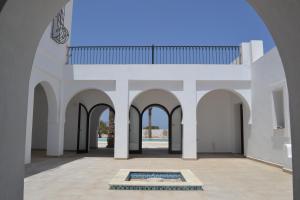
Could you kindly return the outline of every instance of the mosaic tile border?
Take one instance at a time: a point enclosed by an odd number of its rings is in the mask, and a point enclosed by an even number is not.
[[[188,191],[203,190],[203,187],[201,186],[132,186],[112,185],[111,187],[110,185],[110,190],[150,190],[165,190],[182,191]]]
[[[139,169],[121,169],[111,181],[109,184],[109,189],[112,190],[160,190],[187,191],[204,190],[202,182],[193,174],[191,170],[186,170],[188,169],[182,170],[167,170],[169,169],[161,170],[157,170],[145,169],[147,170]],[[148,173],[146,172],[165,173],[180,173],[184,179],[186,181],[180,182],[167,182],[169,181],[161,182],[150,182],[132,181],[128,181],[128,177],[131,172],[143,172]]]

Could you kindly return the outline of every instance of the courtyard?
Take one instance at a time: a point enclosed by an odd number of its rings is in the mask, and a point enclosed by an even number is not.
[[[95,150],[87,154],[82,155],[69,152],[62,157],[56,158],[43,157],[43,152],[34,152],[31,164],[26,165],[24,197],[27,200],[67,200],[128,199],[132,200],[139,199],[189,199],[230,200],[234,199],[243,200],[285,200],[292,199],[292,175],[282,171],[282,169],[245,158],[239,155],[231,154],[200,154],[197,160],[183,160],[177,155],[160,154],[153,152],[147,152],[133,157],[127,160],[118,160],[111,157],[112,153],[109,149],[99,151]],[[120,169],[190,169],[204,184],[204,191],[123,191],[109,190],[108,183]],[[155,154],[155,158],[151,157]]]

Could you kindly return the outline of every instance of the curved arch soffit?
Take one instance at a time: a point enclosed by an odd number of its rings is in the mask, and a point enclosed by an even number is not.
[[[250,102],[248,102],[246,98],[245,98],[243,94],[242,94],[238,91],[231,89],[225,89],[219,88],[221,89],[215,89],[208,91],[198,100],[196,110],[197,108],[197,112],[198,112],[200,105],[201,101],[206,97],[212,93],[220,91],[225,91],[230,93],[236,96],[240,99],[242,103],[245,107],[245,112],[249,125],[251,122],[251,111]]]
[[[148,89],[144,91],[139,91],[134,97],[131,101],[129,105],[130,105],[129,108],[130,110],[130,106],[134,106],[133,104],[136,99],[137,99],[144,94],[145,94],[152,91],[161,91],[171,95],[171,96],[175,98],[179,105],[181,106],[181,103],[178,97],[171,91],[165,89],[157,88],[151,88],[153,89]],[[135,106],[140,112],[142,115],[142,111],[141,111]],[[161,105],[158,103],[152,103],[155,104]],[[172,110],[167,112],[169,113],[170,114]]]
[[[108,94],[104,91],[100,89],[96,88],[88,88],[86,89],[82,89],[84,90],[77,91],[70,95],[69,96],[65,101],[65,106],[66,108],[69,104],[74,98],[82,93],[90,91],[94,91],[98,93],[104,94],[104,96],[108,98],[111,104],[112,105],[107,104],[107,105],[108,105],[114,109],[114,104],[113,100],[109,94]],[[101,104],[105,104],[107,103],[98,103]],[[93,108],[95,106],[94,104]],[[97,103],[96,105],[98,105]]]
[[[114,109],[111,105],[104,103],[100,103],[95,105],[88,111],[89,117],[91,115],[95,108],[96,109],[98,107],[103,106],[108,107],[104,110],[108,109],[111,109],[114,114],[115,114],[115,110]]]
[[[168,116],[169,117],[170,117],[170,113],[166,107],[160,104],[153,103],[155,104],[151,104],[145,107],[141,113],[141,116],[143,116],[146,110],[148,110],[150,108],[155,107],[159,108],[164,111],[165,111],[165,112]]]

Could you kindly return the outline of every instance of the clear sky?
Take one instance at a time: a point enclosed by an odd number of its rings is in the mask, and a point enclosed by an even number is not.
[[[72,39],[72,45],[174,45],[238,45],[242,42],[253,40],[264,40],[265,51],[268,51],[275,46],[272,38],[264,24],[260,18],[245,0],[74,0],[74,5]],[[153,118],[158,122],[163,121],[163,114],[158,110],[153,112]],[[167,129],[167,124],[155,124]]]

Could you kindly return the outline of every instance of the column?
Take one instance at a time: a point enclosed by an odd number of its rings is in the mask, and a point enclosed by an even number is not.
[[[197,159],[197,121],[196,116],[197,104],[196,85],[196,81],[194,80],[185,80],[184,83],[183,100],[182,104],[183,110],[183,159]]]
[[[129,111],[129,93],[128,80],[117,80],[116,83],[116,88],[115,109],[115,148],[114,155],[115,159],[128,159],[129,155],[129,137],[128,133]]]

